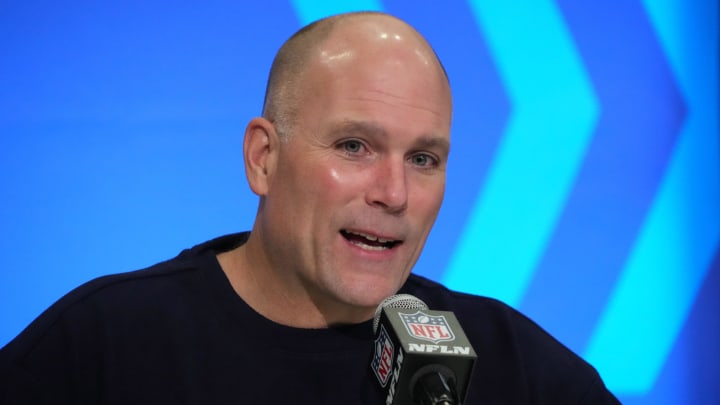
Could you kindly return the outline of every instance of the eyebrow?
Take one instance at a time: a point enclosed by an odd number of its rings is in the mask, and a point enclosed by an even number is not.
[[[372,136],[388,137],[389,136],[386,130],[381,126],[375,123],[371,122],[349,120],[345,120],[330,132],[335,134],[344,133],[351,133],[356,132],[366,134]],[[448,156],[450,151],[450,141],[444,137],[429,134],[422,136],[415,141],[415,147],[420,148],[438,148],[446,156]]]
[[[445,157],[449,156],[450,150],[450,143],[447,139],[436,136],[422,136],[416,143],[418,147],[427,148],[437,148],[441,150]]]

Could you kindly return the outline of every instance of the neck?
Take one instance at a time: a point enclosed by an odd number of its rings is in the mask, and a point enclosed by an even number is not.
[[[252,308],[261,315],[272,321],[286,326],[317,329],[364,322],[372,318],[375,308],[358,308],[326,298],[294,275],[283,271],[282,266],[273,265],[255,234],[251,233],[247,243],[231,251],[222,253],[216,257],[236,293]]]

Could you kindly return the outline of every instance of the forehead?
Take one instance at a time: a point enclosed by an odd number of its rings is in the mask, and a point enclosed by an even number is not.
[[[372,20],[336,29],[317,47],[309,62],[304,81],[308,86],[305,93],[313,97],[327,89],[352,92],[357,98],[378,96],[382,94],[399,99],[405,98],[420,107],[450,114],[452,106],[449,84],[445,72],[432,49],[415,30],[403,23],[385,16],[381,16],[388,24]]]
[[[444,138],[448,144],[452,110],[450,90],[444,71],[432,50],[422,37],[411,28],[394,20],[382,16],[381,20],[362,21],[358,24],[339,25],[311,51],[305,68],[297,84],[296,115],[295,124],[305,128],[308,134],[324,132],[331,128],[337,128],[343,131],[362,131],[368,134],[392,133],[398,135],[403,134],[420,139]]]
[[[400,135],[404,134],[413,138],[442,138],[449,140],[451,109],[449,94],[446,88],[423,75],[393,66],[380,66],[370,67],[365,63],[352,63],[342,69],[330,69],[307,84],[313,89],[307,93],[299,107],[300,125],[314,126],[313,130],[324,132],[330,129],[337,132],[352,132],[372,135],[379,139],[388,139],[387,134]]]

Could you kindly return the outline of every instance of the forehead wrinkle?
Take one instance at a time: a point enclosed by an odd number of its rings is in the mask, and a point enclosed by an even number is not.
[[[373,122],[353,120],[351,119],[345,119],[335,127],[332,131],[334,133],[361,133],[369,135],[374,135],[387,136],[385,129],[381,126]]]
[[[443,112],[439,110],[447,108],[451,108],[452,102],[450,98],[448,106],[443,106],[435,104],[431,105],[418,105],[416,100],[405,100],[405,98],[383,90],[381,89],[367,90],[363,93],[369,93],[366,95],[357,95],[353,97],[349,97],[350,100],[378,102],[390,106],[400,106],[418,110],[420,111],[427,112],[439,117],[443,117]],[[383,99],[383,97],[374,97],[375,93],[397,101],[393,102]]]

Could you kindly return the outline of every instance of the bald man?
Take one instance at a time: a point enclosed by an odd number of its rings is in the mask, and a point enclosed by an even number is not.
[[[446,73],[431,47],[410,25],[382,13],[351,13],[322,20],[300,30],[283,45],[272,66],[262,116],[249,121],[244,135],[244,161],[248,184],[260,201],[251,232],[225,236],[184,251],[176,258],[144,270],[94,280],[61,299],[0,352],[0,403],[101,403],[106,404],[156,403],[369,404],[384,403],[369,367],[373,342],[371,319],[379,302],[399,291],[418,296],[432,308],[454,311],[479,355],[465,404],[503,403],[602,404],[618,403],[592,368],[519,313],[497,301],[453,292],[411,273],[442,204],[450,145],[451,93]]]

